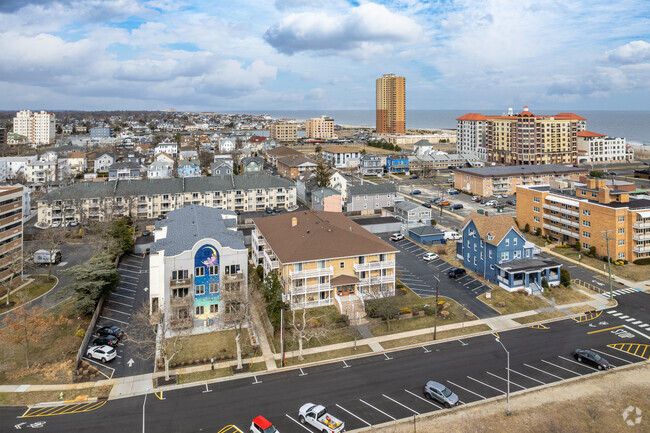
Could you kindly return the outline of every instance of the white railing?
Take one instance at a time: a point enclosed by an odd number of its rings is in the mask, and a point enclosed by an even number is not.
[[[637,241],[641,241],[650,240],[650,232],[646,233],[638,233],[633,235],[633,239]]]
[[[310,308],[324,306],[333,305],[333,298],[327,298],[325,299],[321,299],[313,301],[296,302],[292,302],[291,307],[292,310],[299,309]]]
[[[337,294],[335,291],[334,295],[334,299],[338,307],[339,312],[343,313],[343,308],[342,304],[341,299]]]
[[[356,273],[357,272],[377,270],[383,269],[394,268],[395,264],[395,260],[390,260],[386,261],[378,261],[359,264],[354,263],[353,268]]]
[[[646,221],[642,222],[637,222],[633,223],[633,228],[638,229],[649,229],[650,227],[650,221]]]
[[[290,291],[292,295],[299,295],[308,293],[312,293],[324,291],[330,292],[331,288],[330,284],[311,284],[307,285],[298,287],[291,287]]]
[[[552,210],[569,215],[577,217],[579,217],[579,213],[576,211],[569,210],[562,207],[556,206],[549,204],[544,204],[543,207],[545,209]]]
[[[264,250],[263,253],[265,263],[268,263],[270,269],[277,269],[279,266],[278,259],[274,256],[269,255],[268,251],[271,251],[269,250]]]
[[[575,232],[547,224],[543,224],[543,227],[550,230],[560,233],[579,239],[579,234]]]
[[[362,279],[361,279],[357,286],[366,286],[379,284],[390,283],[394,283],[394,277],[395,276],[391,275],[389,276],[385,276],[373,277]]]
[[[639,253],[650,252],[650,244],[646,244],[648,245],[639,246],[635,246],[633,249],[633,251]]]
[[[291,279],[313,278],[323,276],[329,276],[333,275],[333,267],[331,266],[329,267],[321,268],[299,271],[290,271],[289,274]]]
[[[577,228],[581,227],[578,221],[569,220],[564,218],[556,217],[558,216],[548,214],[544,214],[544,218],[546,218],[559,223],[564,223],[572,226],[576,228]]]

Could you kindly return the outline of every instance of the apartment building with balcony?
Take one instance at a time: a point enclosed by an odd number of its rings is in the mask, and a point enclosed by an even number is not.
[[[634,153],[631,146],[627,145],[625,138],[617,137],[610,137],[599,133],[588,131],[579,131],[577,141],[578,159],[578,163],[583,164],[595,163],[596,164],[617,161],[628,161],[634,159]]]
[[[22,186],[0,186],[0,282],[9,279],[13,275],[18,275],[22,274],[23,260],[23,201],[24,191]]]
[[[604,235],[608,231],[609,243],[609,257],[631,261],[650,256],[650,199],[632,197],[629,191],[616,189],[611,183],[608,187],[606,180],[587,177],[585,183],[576,183],[573,188],[557,189],[548,185],[536,186],[518,186],[517,191],[517,220],[521,228],[527,223],[533,232],[539,230],[543,236],[549,236],[565,243],[574,244],[578,241],[582,249],[587,250],[595,246],[597,256],[607,256],[607,242]]]
[[[515,193],[517,186],[540,185],[546,185],[555,179],[564,178],[577,180],[580,176],[588,174],[588,169],[559,165],[543,165],[539,166],[503,166],[472,168],[462,168],[454,170],[454,187],[474,195],[488,197],[497,194],[503,194],[510,195]]]
[[[323,159],[331,164],[335,167],[340,169],[351,168],[358,168],[361,155],[359,150],[355,148],[351,148],[347,146],[342,146],[338,145],[336,146],[329,146],[324,148],[322,152]]]
[[[333,118],[324,115],[319,118],[314,118],[308,119],[305,123],[305,138],[322,139],[328,140],[337,138],[334,132],[334,122]]]
[[[18,111],[13,121],[13,132],[26,137],[28,142],[36,146],[45,145],[50,145],[55,143],[56,126],[55,121],[55,113],[43,111],[37,112],[32,112],[29,110]]]
[[[77,220],[83,224],[89,220],[106,221],[126,215],[140,219],[151,219],[192,204],[220,209],[244,212],[251,211],[262,211],[268,207],[278,207],[283,208],[296,206],[296,187],[294,183],[280,177],[263,174],[234,175],[188,178],[179,178],[105,182],[99,183],[88,182],[78,183],[52,191],[38,200],[38,226],[49,226],[52,222],[66,220]]]
[[[289,123],[274,123],[270,125],[270,138],[274,139],[282,143],[295,143],[298,138],[297,131],[298,127],[297,124]]]
[[[334,304],[342,314],[348,314],[351,320],[362,320],[364,316],[364,299],[382,296],[389,296],[395,294],[395,255],[398,250],[339,213],[311,211],[302,211],[255,219],[251,239],[253,264],[262,266],[265,274],[276,271],[291,309],[308,308]]]
[[[236,230],[236,213],[197,205],[192,205],[169,213],[167,218],[156,223],[149,264],[149,297],[151,314],[163,312],[169,323],[170,331],[192,328],[192,333],[207,332],[228,326],[228,314],[236,310],[241,303],[247,300],[247,278],[248,250],[245,246],[243,234]]]
[[[37,183],[42,184],[54,182],[57,180],[57,161],[39,161],[37,160],[27,164],[25,167],[25,181],[28,183]]]

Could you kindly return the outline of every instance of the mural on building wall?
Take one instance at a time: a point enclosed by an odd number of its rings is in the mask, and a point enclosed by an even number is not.
[[[219,254],[216,248],[210,244],[206,244],[199,248],[194,257],[194,273],[195,307],[197,310],[194,317],[201,318],[215,317],[216,312],[211,313],[210,305],[219,304],[220,292],[219,293],[220,281],[220,277],[219,273],[220,261]],[[200,313],[198,307],[203,307],[203,314]],[[212,285],[213,289],[209,290]]]

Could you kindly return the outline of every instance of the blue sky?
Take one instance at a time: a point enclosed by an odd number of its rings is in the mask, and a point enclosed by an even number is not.
[[[650,2],[643,0],[573,0],[569,2],[550,0],[371,1],[261,0],[1,0],[0,5],[0,109],[166,109],[235,112],[239,110],[374,109],[374,79],[388,72],[406,76],[407,109],[499,110],[527,105],[544,109],[650,110]]]

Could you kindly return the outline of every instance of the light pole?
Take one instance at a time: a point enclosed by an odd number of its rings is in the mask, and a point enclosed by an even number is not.
[[[496,338],[495,340],[502,346],[507,355],[507,405],[506,416],[510,416],[511,412],[510,411],[510,378],[509,357],[509,353],[508,351],[500,340],[500,338]]]
[[[607,262],[609,269],[608,276],[609,274],[609,298],[611,302],[613,300],[612,283],[611,262],[611,260],[609,246],[609,242],[611,238],[609,237],[609,233],[613,231],[614,230],[604,230],[606,231],[601,231],[601,233],[605,233],[605,235],[600,237],[605,238],[607,243]]]
[[[147,396],[150,389],[149,385],[148,387],[147,385],[143,404],[142,421],[142,432],[145,433],[145,408]]]
[[[435,342],[436,339],[437,333],[437,324],[438,308],[438,304],[439,284],[439,279],[437,276],[433,276],[436,281],[436,295],[434,313],[434,334],[433,338]]]

